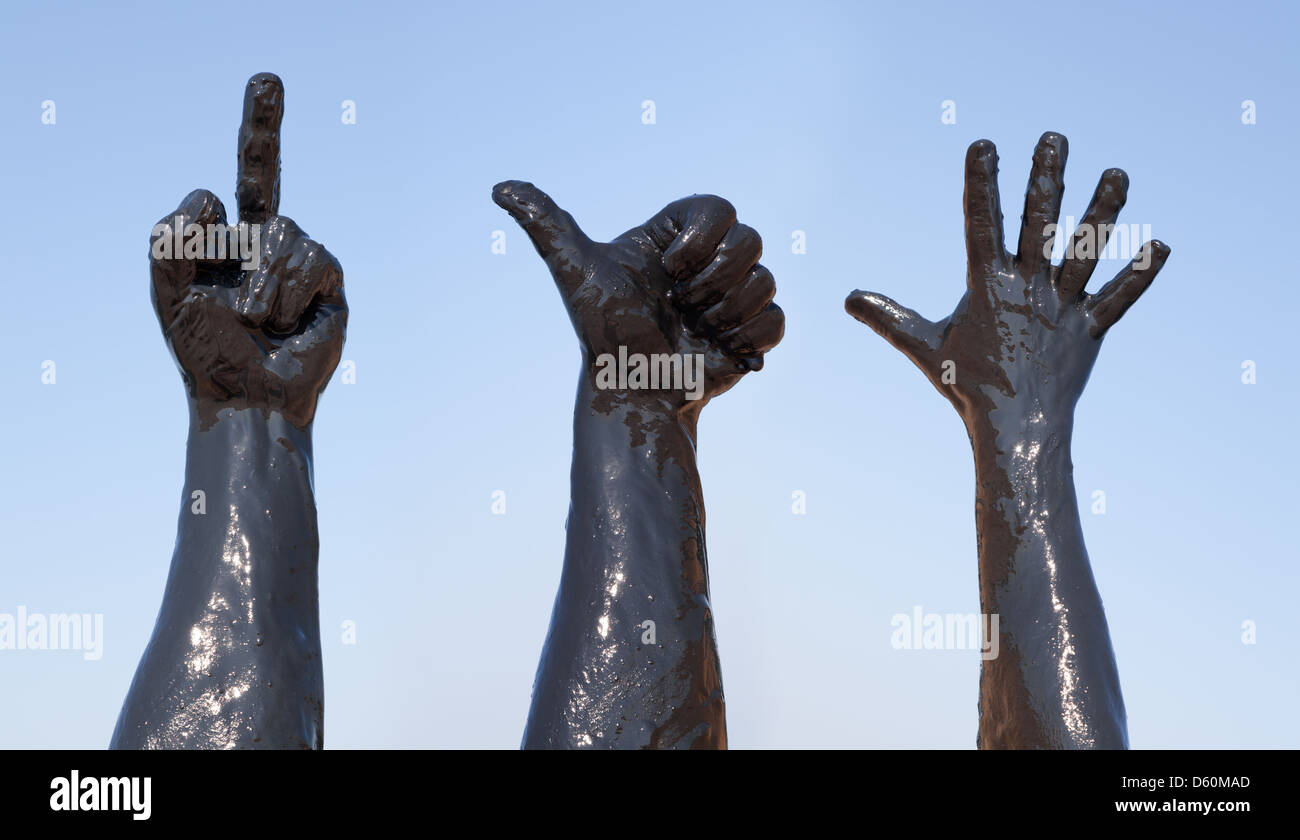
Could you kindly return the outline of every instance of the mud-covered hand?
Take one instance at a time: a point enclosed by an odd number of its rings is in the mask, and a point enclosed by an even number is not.
[[[856,291],[846,299],[846,310],[906,354],[957,407],[969,424],[979,423],[987,410],[1016,401],[1028,412],[1071,413],[1093,367],[1103,336],[1153,282],[1171,250],[1157,239],[1145,244],[1124,270],[1093,295],[1084,291],[1126,199],[1129,178],[1121,169],[1109,169],[1103,174],[1061,265],[1053,265],[1050,257],[1064,190],[1063,175],[1069,145],[1063,135],[1044,133],[1035,150],[1016,255],[1006,253],[997,178],[997,150],[985,139],[971,145],[966,155],[964,205],[968,265],[967,291],[951,315],[936,324],[881,294]]]
[[[776,291],[772,274],[758,262],[763,247],[757,231],[736,221],[735,208],[717,196],[699,195],[672,202],[647,222],[604,244],[587,238],[572,217],[533,184],[509,180],[493,187],[493,199],[521,225],[550,269],[583,346],[588,372],[602,354],[617,355],[621,346],[629,354],[701,355],[704,363],[703,402],[729,389],[744,373],[762,368],[763,354],[779,343],[784,331],[784,314],[772,300]],[[680,409],[687,401],[680,390],[673,395]]]
[[[1164,243],[1149,241],[1116,278],[1092,295],[1084,290],[1126,198],[1128,177],[1118,169],[1106,170],[1059,267],[1050,258],[1062,199],[1067,143],[1061,135],[1047,132],[1036,146],[1016,254],[1005,252],[994,144],[979,140],[966,156],[964,204],[968,271],[967,291],[951,315],[936,324],[882,295],[855,291],[845,307],[908,356],[955,406],[965,421],[975,458],[981,611],[1001,622],[981,665],[979,747],[984,748],[1126,748],[1126,714],[1104,612],[1083,540],[1072,470],[1071,443],[1075,409],[1106,333],[1149,286],[1170,253]]]
[[[278,411],[301,428],[312,422],[318,397],[339,362],[348,316],[339,261],[287,217],[279,215],[280,126],[285,92],[278,76],[260,73],[248,81],[239,136],[237,194],[239,225],[230,233],[223,203],[208,190],[196,190],[154,228],[150,251],[153,302],[165,336],[206,426],[222,408],[255,407]]]

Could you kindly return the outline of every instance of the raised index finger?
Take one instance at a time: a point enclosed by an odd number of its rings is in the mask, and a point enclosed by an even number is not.
[[[283,84],[277,75],[261,72],[250,79],[245,91],[243,117],[238,139],[238,170],[236,194],[239,219],[245,222],[260,224],[278,213],[280,164],[280,130],[283,113]]]

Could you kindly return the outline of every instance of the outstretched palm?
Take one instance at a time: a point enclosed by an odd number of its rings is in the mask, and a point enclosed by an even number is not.
[[[1105,333],[1151,284],[1171,250],[1158,240],[1147,243],[1122,272],[1093,295],[1084,290],[1126,198],[1128,178],[1119,168],[1104,172],[1062,265],[1052,265],[1050,255],[1064,190],[1063,175],[1069,145],[1063,136],[1050,132],[1042,136],[1035,151],[1016,255],[1006,253],[997,180],[997,156],[994,144],[984,139],[971,145],[966,156],[964,204],[968,260],[967,291],[951,315],[936,324],[881,294],[856,291],[846,299],[846,310],[907,355],[956,406],[969,423],[987,418],[987,411],[1019,399],[1023,412],[1071,412],[1085,385]]]

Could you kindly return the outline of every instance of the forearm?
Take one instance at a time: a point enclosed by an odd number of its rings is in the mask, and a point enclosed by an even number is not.
[[[571,499],[563,573],[537,678],[524,743],[526,747],[725,747],[724,705],[708,589],[703,498],[695,463],[693,420],[643,403],[635,405],[593,388],[583,379],[575,412]]]
[[[249,748],[320,747],[322,739],[323,699],[317,588],[318,537],[312,483],[310,429],[297,429],[280,415],[255,409],[223,410],[215,424],[203,429],[196,412],[192,414],[177,540],[158,621],[127,696],[112,742],[117,748]]]
[[[1041,419],[1003,424],[1003,430],[972,433],[976,459],[980,588],[983,613],[998,616],[999,639],[996,658],[984,661],[981,676],[979,745],[986,748],[1122,748],[1127,746],[1124,706],[1101,599],[1093,578],[1084,543],[1074,487],[1070,451],[1071,423],[1044,423]]]

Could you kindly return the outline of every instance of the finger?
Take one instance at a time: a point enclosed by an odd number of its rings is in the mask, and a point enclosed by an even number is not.
[[[940,341],[940,327],[912,310],[883,295],[857,290],[848,296],[845,302],[845,310],[862,323],[866,324],[909,358],[920,364],[929,360],[938,349]]]
[[[342,270],[337,260],[319,243],[305,237],[295,246],[294,253],[289,262],[297,269],[281,280],[273,310],[268,320],[272,331],[285,334],[295,332],[304,316],[317,299],[342,292]]]
[[[337,284],[331,288],[328,282],[308,307],[305,313],[305,322],[284,339],[281,347],[290,349],[295,356],[313,349],[323,343],[333,343],[329,340],[336,333],[341,336],[345,333],[348,316],[348,309],[342,282],[341,266],[338,270]],[[335,346],[341,348],[343,342],[339,341]]]
[[[1087,307],[1096,322],[1092,335],[1098,338],[1114,325],[1152,283],[1170,254],[1170,248],[1159,240],[1152,240],[1144,245],[1138,255],[1111,281],[1088,300]]]
[[[689,277],[674,288],[673,295],[679,310],[697,310],[716,303],[731,288],[743,282],[749,272],[757,263],[762,253],[762,243],[760,235],[752,228],[743,224],[734,224],[726,233],[718,246],[710,263],[697,274]]]
[[[320,302],[310,310],[311,320],[302,329],[294,331],[284,342],[281,347],[290,351],[291,356],[298,359],[313,356],[323,351],[328,351],[336,354],[328,362],[328,368],[331,372],[339,360],[337,355],[341,350],[346,332],[348,309],[340,291],[332,303]]]
[[[546,262],[562,292],[567,295],[583,282],[584,254],[591,243],[571,215],[559,207],[547,194],[530,183],[518,181],[505,181],[494,186],[492,196],[495,203],[507,211],[525,231],[538,252]]]
[[[745,321],[757,315],[773,300],[776,290],[773,274],[761,264],[753,267],[740,285],[732,288],[714,305],[701,314],[696,327],[712,335],[735,328]]]
[[[240,221],[259,225],[278,213],[280,193],[280,134],[284,101],[282,81],[272,73],[260,73],[250,79],[245,91],[243,114],[238,140],[238,169],[236,194]]]
[[[1095,269],[1099,257],[1107,242],[1111,231],[1126,201],[1129,182],[1128,177],[1123,170],[1112,168],[1103,173],[1081,223],[1074,233],[1064,261],[1058,274],[1057,287],[1061,300],[1072,301],[1082,293]]]
[[[268,223],[260,226],[256,265],[244,273],[233,307],[238,314],[251,326],[262,326],[276,310],[281,283],[297,276],[299,271],[295,256],[299,261],[306,255],[303,243],[312,244],[293,220],[284,216],[276,216]]]
[[[150,257],[151,275],[156,301],[160,306],[168,308],[185,295],[195,276],[197,266],[195,260],[184,259],[184,243],[192,225],[203,231],[210,225],[227,223],[225,209],[221,201],[212,193],[206,190],[195,190],[186,196],[175,211],[159,221],[152,231],[150,241]]]
[[[1059,218],[1064,188],[1063,175],[1068,155],[1068,143],[1065,137],[1055,132],[1047,132],[1042,135],[1035,149],[1022,217],[1017,261],[1022,270],[1022,276],[1033,277],[1045,263],[1050,265],[1050,251],[1055,238],[1055,226]]]
[[[989,276],[1005,262],[1003,224],[997,180],[997,154],[995,145],[990,140],[980,140],[969,146],[965,166],[965,184],[963,198],[965,222],[965,236],[968,255],[968,283],[973,287],[975,278]]]
[[[642,227],[663,252],[663,263],[669,274],[679,280],[704,269],[712,258],[715,250],[736,221],[736,210],[727,200],[711,195],[698,195],[672,202]]]
[[[784,335],[785,321],[783,312],[777,304],[769,303],[759,314],[732,330],[719,334],[715,341],[732,355],[744,358],[760,356],[777,345]]]
[[[265,363],[268,370],[286,382],[296,378],[301,379],[304,370],[314,380],[325,383],[336,368],[345,342],[348,310],[340,288],[331,304],[322,301],[308,309],[309,321],[301,328],[284,338],[280,346],[281,352],[271,354]]]

